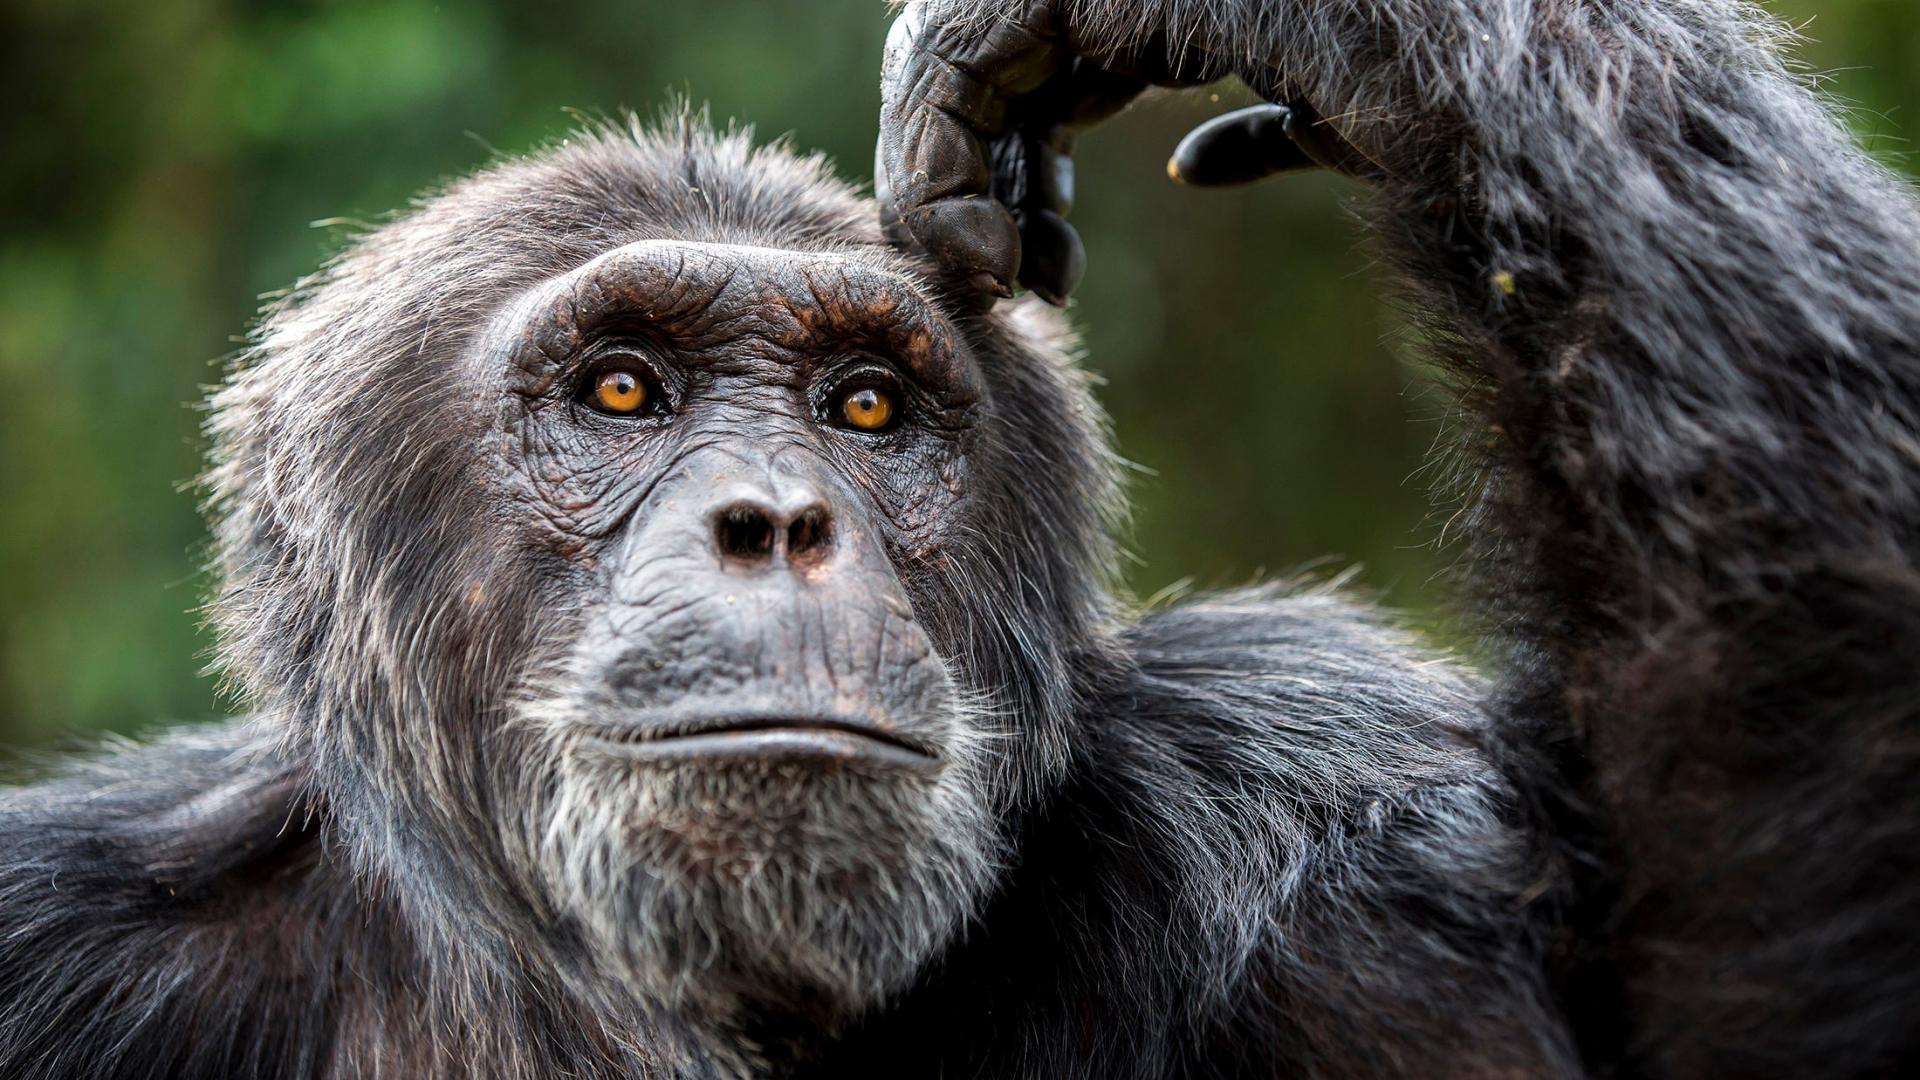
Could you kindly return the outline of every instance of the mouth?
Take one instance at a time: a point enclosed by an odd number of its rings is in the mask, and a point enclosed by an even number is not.
[[[938,772],[940,759],[924,745],[863,722],[831,718],[753,717],[717,720],[683,731],[648,731],[629,728],[596,728],[582,740],[597,750],[634,761],[667,764],[711,762],[795,763],[829,767],[854,763],[920,773]]]

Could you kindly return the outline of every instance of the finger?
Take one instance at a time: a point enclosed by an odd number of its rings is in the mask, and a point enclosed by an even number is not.
[[[1006,126],[1006,100],[1039,87],[1066,61],[1053,40],[1038,29],[1004,19],[979,29],[959,20],[928,19],[928,6],[916,3],[899,18],[890,32],[884,74],[880,140],[877,152],[877,191],[884,201],[883,217],[897,221],[919,246],[961,276],[981,283],[996,295],[1009,295],[1021,261],[1020,237],[1011,212],[989,198],[993,176],[983,138],[999,134]]]
[[[1168,175],[1177,182],[1204,187],[1228,186],[1253,182],[1278,174],[1314,168],[1321,164],[1300,147],[1288,131],[1292,111],[1283,105],[1261,104],[1218,116],[1194,128],[1178,145],[1168,163]]]
[[[1009,298],[1022,260],[1020,234],[1011,212],[996,200],[984,195],[940,199],[902,212],[901,220],[918,245],[937,261],[965,280],[976,290],[1002,298]]]
[[[1075,172],[1071,152],[1076,133],[1119,112],[1149,84],[1137,79],[1101,69],[1083,58],[1010,107],[1010,130],[992,144],[993,177],[992,194],[1010,208],[1020,235],[1021,253],[1017,282],[1051,304],[1062,307],[1085,273],[1086,257],[1083,241],[1065,219],[1074,202]]]
[[[1071,158],[1055,148],[1062,140],[1057,133],[1050,139],[1044,139],[1027,130],[1016,129],[995,140],[990,151],[992,174],[990,192],[993,197],[1016,212],[1031,208],[1046,208],[1064,216],[1072,207],[1074,171]]]
[[[1084,247],[1076,231],[1058,214],[1051,210],[1042,208],[1015,213],[1022,242],[1023,255],[1018,278],[1020,284],[1053,306],[1063,306],[1084,275],[1086,264]]]
[[[1076,134],[1115,116],[1135,100],[1152,83],[1139,77],[1102,67],[1085,57],[1076,59],[1069,70],[1056,80],[1056,84],[1040,91],[1049,98],[1045,106],[1052,122],[1059,129]]]
[[[1021,238],[1021,258],[1018,283],[1057,307],[1064,304],[1086,269],[1084,248],[1076,232],[1063,220],[1072,200],[1072,159],[1056,150],[1054,143],[1017,129],[994,142],[994,197],[1010,207]]]
[[[1071,212],[1074,192],[1074,170],[1072,158],[1057,148],[1057,141],[1029,140],[1027,156],[1028,196],[1022,203],[1022,207],[1036,207],[1049,210],[1063,217]]]

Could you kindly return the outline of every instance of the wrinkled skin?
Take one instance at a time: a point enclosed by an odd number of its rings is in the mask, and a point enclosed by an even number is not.
[[[1063,304],[1085,270],[1084,246],[1067,220],[1075,187],[1071,152],[1077,136],[1117,113],[1149,86],[1190,87],[1234,74],[1290,105],[1255,108],[1197,130],[1168,168],[1175,180],[1204,185],[1241,183],[1316,165],[1372,176],[1379,167],[1319,116],[1275,71],[1222,34],[1173,36],[1146,11],[1137,27],[1115,27],[1110,17],[1071,5],[1040,1],[1013,4],[911,3],[890,30],[882,81],[883,102],[875,171],[882,212],[897,239],[928,251],[988,296],[1008,297],[1015,281],[1053,304]]]
[[[496,322],[476,353],[481,374],[504,373],[505,516],[586,576],[581,632],[527,714],[546,746],[527,757],[516,740],[490,771],[548,806],[529,815],[523,859],[549,868],[551,900],[656,996],[722,1014],[742,1004],[825,1009],[822,1022],[862,1007],[903,983],[954,930],[983,887],[997,847],[975,725],[963,691],[921,624],[896,567],[933,561],[959,521],[983,380],[972,358],[912,279],[851,257],[657,240],[620,247],[536,290]],[[581,403],[582,386],[609,367],[640,372],[651,401],[642,415],[605,415]],[[839,398],[853,384],[882,386],[901,414],[884,432],[864,432],[833,416]],[[803,726],[756,738],[704,733],[766,724]]]

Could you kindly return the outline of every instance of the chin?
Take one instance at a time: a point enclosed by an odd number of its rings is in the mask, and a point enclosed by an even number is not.
[[[652,1002],[721,1017],[763,1009],[804,1016],[827,1026],[853,1017],[900,990],[952,939],[980,902],[1001,863],[1004,840],[982,795],[981,755],[956,726],[944,726],[939,739],[866,741],[831,727],[811,724],[752,726],[736,741],[703,733],[707,743],[664,753],[605,738],[601,727],[576,728],[558,743],[550,803],[534,841],[552,906],[582,927],[594,967]],[[921,761],[903,747],[932,751]]]

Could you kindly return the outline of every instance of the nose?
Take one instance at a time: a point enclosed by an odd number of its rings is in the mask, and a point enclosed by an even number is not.
[[[784,564],[799,571],[822,567],[832,555],[836,537],[831,512],[821,501],[811,501],[791,511],[780,511],[756,499],[735,500],[713,512],[713,542],[723,564],[730,569],[757,573]]]

